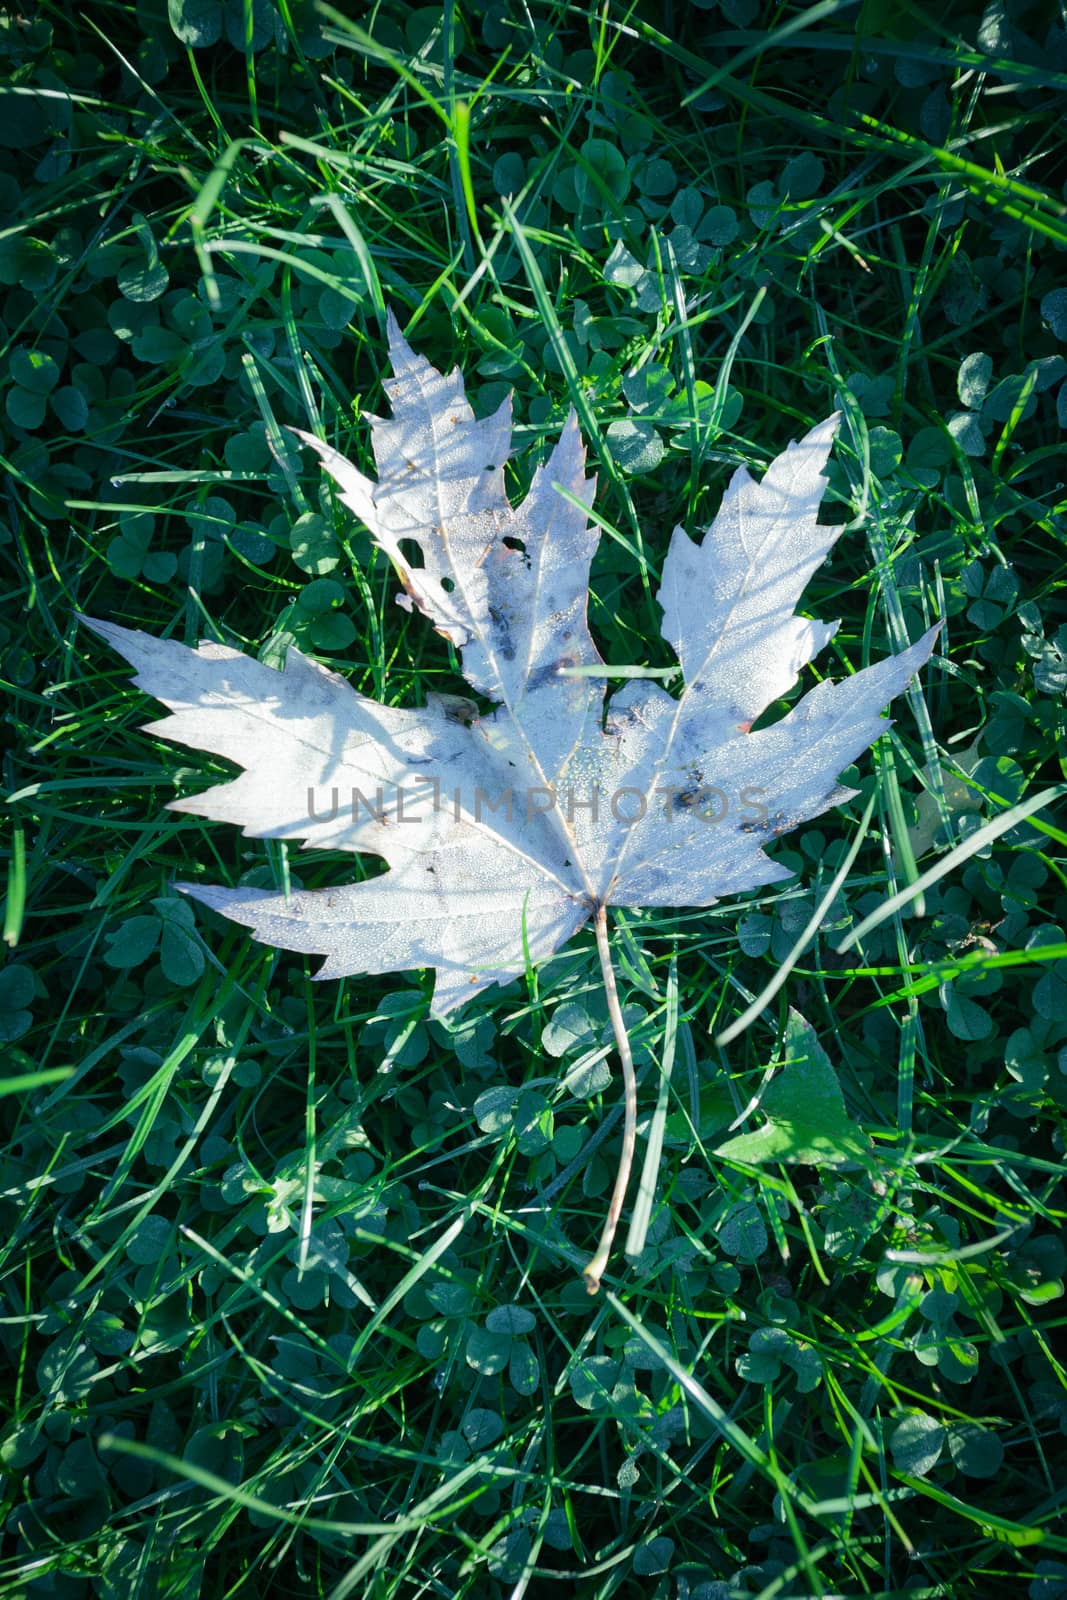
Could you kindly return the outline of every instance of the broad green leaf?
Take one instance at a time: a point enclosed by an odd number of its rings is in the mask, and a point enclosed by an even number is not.
[[[55,388],[59,380],[60,372],[55,359],[45,352],[20,347],[13,351],[10,358],[10,373],[13,380],[23,389],[35,395],[49,395]]]
[[[717,248],[724,248],[733,243],[740,231],[740,222],[734,209],[727,205],[717,205],[710,208],[696,225],[696,238]]]
[[[1067,343],[1067,288],[1054,288],[1044,295],[1040,304],[1041,316],[1051,329],[1055,337],[1061,341]]]
[[[162,929],[158,917],[151,915],[139,915],[128,919],[106,937],[108,947],[104,953],[104,960],[109,966],[126,969],[140,965],[154,953],[158,945]]]
[[[972,410],[980,406],[987,393],[993,370],[992,357],[982,352],[975,352],[966,356],[960,364],[957,376],[957,392],[962,405]]]
[[[832,1165],[847,1161],[867,1161],[870,1157],[870,1142],[863,1129],[849,1117],[837,1077],[811,1026],[796,1011],[790,1011],[785,1038],[785,1059],[761,1097],[760,1108],[768,1123],[756,1131],[735,1136],[716,1148],[719,1156],[754,1164],[769,1161]]]
[[[612,1393],[619,1376],[620,1362],[612,1357],[595,1355],[582,1358],[569,1374],[569,1382],[575,1402],[585,1411],[599,1411],[607,1408],[611,1403]]]
[[[540,1380],[540,1364],[535,1353],[525,1341],[519,1340],[513,1344],[508,1364],[508,1380],[517,1393],[527,1396],[536,1393]]]
[[[664,446],[658,432],[651,422],[640,418],[631,418],[612,422],[607,429],[607,437],[616,463],[626,474],[639,475],[654,471],[664,456]]]
[[[128,262],[117,275],[117,284],[125,299],[140,304],[145,304],[157,300],[166,292],[170,281],[167,267],[154,255],[137,257]]]
[[[66,385],[56,390],[51,397],[51,405],[62,426],[71,432],[81,432],[85,427],[89,417],[89,404],[83,392],[77,387]]]
[[[639,1576],[652,1576],[669,1571],[670,1565],[675,1549],[675,1541],[669,1537],[661,1535],[650,1538],[638,1545],[633,1557],[633,1571]]]
[[[489,1331],[495,1334],[505,1333],[515,1335],[522,1335],[533,1331],[536,1325],[536,1319],[528,1309],[514,1304],[509,1304],[494,1308],[486,1317],[486,1326]]]
[[[180,43],[195,49],[205,49],[217,44],[222,34],[224,10],[221,0],[168,0],[168,18],[173,32]]]
[[[340,553],[336,537],[327,527],[324,519],[320,514],[308,512],[301,515],[293,525],[290,536],[290,545],[295,563],[305,572],[317,578],[325,576],[339,565]]]
[[[475,1327],[469,1332],[466,1349],[466,1360],[469,1365],[484,1376],[495,1376],[506,1368],[510,1358],[512,1341],[510,1335],[495,1333],[486,1328]]]
[[[5,398],[5,407],[8,418],[17,427],[31,432],[40,427],[45,418],[47,407],[47,395],[12,385],[7,390]]]
[[[890,1450],[894,1464],[899,1470],[911,1476],[922,1477],[930,1472],[939,1458],[945,1441],[945,1428],[933,1417],[921,1411],[916,1411],[906,1416],[893,1427],[889,1437]]]
[[[730,1206],[715,1232],[719,1243],[726,1255],[744,1262],[754,1262],[764,1254],[768,1245],[768,1235],[766,1225],[757,1205],[750,1201],[742,1201]]]
[[[949,1452],[957,1467],[967,1476],[979,1478],[994,1478],[1000,1472],[1005,1456],[1005,1448],[1000,1436],[990,1428],[974,1421],[957,1421],[949,1424],[946,1431]]]

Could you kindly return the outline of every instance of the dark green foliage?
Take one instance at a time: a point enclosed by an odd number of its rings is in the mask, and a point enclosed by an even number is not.
[[[315,8],[304,0],[143,0],[135,6],[16,8],[0,20],[0,428],[4,789],[12,822],[0,1004],[8,1140],[3,1177],[0,1593],[63,1600],[241,1595],[690,1597],[1013,1593],[1048,1600],[1066,1591],[1063,1168],[1067,1076],[1067,841],[1054,802],[1015,815],[1064,777],[1066,657],[1062,431],[1067,419],[1062,23],[1036,4],[762,6],[753,0],[664,5]],[[653,597],[670,526],[703,527],[737,463],[753,467],[836,406],[844,412],[825,515],[851,525],[809,588],[808,610],[843,622],[821,670],[839,675],[947,618],[938,658],[854,782],[851,805],[771,848],[799,879],[709,914],[620,914],[612,938],[641,1081],[641,1137],[661,1139],[644,1247],[591,1302],[576,1274],[597,1233],[620,1139],[616,1068],[590,940],[441,1025],[428,1022],[422,978],[314,986],[304,961],[261,948],[171,893],[175,879],[323,885],[374,864],[299,855],[163,809],[222,773],[137,731],[154,714],[111,657],[75,627],[76,608],[179,638],[229,641],[277,665],[292,642],[397,704],[460,689],[449,649],[393,603],[395,580],[284,427],[316,428],[367,467],[362,410],[380,411],[386,303],[438,365],[460,362],[480,413],[513,389],[519,445],[537,447],[576,404],[601,486],[592,625],[610,662],[668,669]],[[849,931],[930,868],[927,890],[839,953]],[[786,964],[787,983],[724,1050],[714,1039]],[[869,833],[846,858],[871,797]]]

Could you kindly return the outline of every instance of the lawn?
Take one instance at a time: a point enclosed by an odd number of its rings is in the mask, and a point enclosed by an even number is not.
[[[1067,1596],[1064,1111],[1067,1107],[1067,634],[1063,428],[1067,425],[1067,28],[1027,0],[634,3],[320,6],[288,0],[144,0],[72,10],[49,1],[0,18],[0,415],[5,936],[0,971],[4,1153],[0,1595],[59,1600],[501,1597],[669,1600]],[[853,797],[769,845],[790,878],[700,907],[632,906],[609,915],[611,952],[639,1081],[636,1175],[600,1294],[584,1288],[623,1142],[621,1077],[593,930],[437,1020],[425,969],[314,982],[318,960],[266,946],[174,885],[324,889],[375,875],[376,859],[261,838],[167,805],[234,776],[234,765],[145,729],[162,712],[79,613],[185,643],[224,642],[277,669],[294,646],[391,708],[469,692],[456,647],[401,604],[393,566],[289,428],[310,430],[374,476],[368,414],[386,414],[388,311],[435,367],[459,366],[479,417],[514,396],[508,493],[517,504],[573,407],[597,478],[589,624],[606,662],[673,683],[656,592],[673,527],[703,532],[738,465],[759,477],[788,442],[840,411],[822,515],[841,535],[803,593],[802,614],[841,626],[767,724],[825,675],[839,681],[944,623],[931,659],[845,780]]]

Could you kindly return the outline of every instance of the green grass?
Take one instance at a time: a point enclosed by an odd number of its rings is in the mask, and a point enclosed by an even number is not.
[[[313,8],[280,0],[151,0],[2,19],[0,300],[5,842],[3,1262],[0,1594],[27,1597],[421,1596],[746,1597],[1067,1595],[1063,1118],[1067,1097],[1067,867],[1062,794],[1067,647],[1061,429],[1067,413],[1062,29],[1034,5],[650,5]],[[312,426],[367,466],[365,411],[381,410],[385,307],[439,366],[459,362],[479,411],[516,396],[515,495],[573,404],[599,478],[591,624],[610,663],[670,667],[654,596],[671,526],[704,527],[735,464],[756,468],[834,406],[844,411],[826,513],[848,527],[805,597],[811,615],[843,619],[822,669],[840,676],[947,618],[937,656],[855,778],[856,800],[775,846],[797,879],[708,912],[620,912],[611,937],[640,1072],[642,1203],[651,1219],[640,1258],[617,1257],[595,1302],[576,1275],[596,1239],[622,1128],[591,931],[531,977],[470,1004],[450,1031],[427,1020],[427,975],[313,985],[310,966],[179,900],[173,881],[329,884],[354,871],[350,857],[305,856],[164,809],[223,770],[138,730],[156,713],[75,610],[184,639],[223,638],[276,664],[293,642],[391,704],[461,687],[449,647],[396,605],[393,575],[283,429]],[[853,1129],[873,1140],[874,1168],[789,1152],[789,1008],[813,1028]]]

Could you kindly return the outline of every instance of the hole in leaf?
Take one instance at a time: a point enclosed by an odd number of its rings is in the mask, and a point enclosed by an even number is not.
[[[527,553],[525,544],[521,539],[511,536],[506,536],[502,541],[505,547],[523,554]]]
[[[452,593],[455,587],[454,581],[451,577],[445,576],[440,581],[442,590],[446,593]]]
[[[424,558],[422,549],[416,540],[412,538],[403,538],[398,541],[398,549],[410,568],[415,569],[422,569],[424,565]]]

